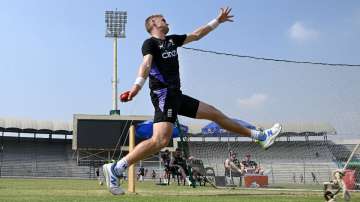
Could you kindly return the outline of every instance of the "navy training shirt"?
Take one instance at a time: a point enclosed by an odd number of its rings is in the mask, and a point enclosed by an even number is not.
[[[186,35],[167,35],[164,40],[153,37],[145,40],[142,47],[142,52],[143,56],[150,54],[154,57],[151,65],[151,69],[149,75],[149,86],[151,90],[156,90],[164,88],[168,88],[180,90],[181,84],[180,86],[179,64],[177,50],[178,47],[182,46],[186,38]]]

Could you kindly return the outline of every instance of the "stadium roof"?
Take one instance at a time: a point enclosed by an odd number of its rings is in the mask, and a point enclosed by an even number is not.
[[[297,136],[303,136],[307,135],[308,136],[333,135],[338,134],[336,130],[331,124],[327,123],[304,123],[306,122],[301,123],[299,122],[295,123],[289,122],[284,122],[286,123],[281,123],[283,127],[282,134],[282,135]],[[190,125],[189,127],[189,131],[194,134],[201,135],[201,127],[198,126],[200,125]],[[270,127],[274,124],[270,123],[254,123],[254,125],[258,128],[263,128],[265,129]],[[226,136],[231,135],[231,133],[224,133],[223,135]],[[213,135],[210,134],[210,136],[214,136],[215,134]],[[222,136],[221,134],[217,134],[221,136]]]
[[[331,124],[327,123],[323,123],[319,122],[315,123],[298,122],[294,123],[286,122],[282,124],[283,128],[282,132],[285,133],[296,133],[300,134],[309,133],[315,133],[333,135],[337,134],[336,130]],[[254,125],[258,126],[256,127],[268,128],[272,126],[272,124],[266,123],[259,123]]]
[[[68,135],[73,133],[73,126],[72,122],[45,121],[40,121],[28,119],[20,119],[4,118],[0,118],[0,131],[8,132],[23,133],[51,134],[64,134]],[[337,133],[334,127],[328,123],[298,123],[300,122],[294,123],[286,122],[282,124],[283,128],[282,133],[283,135],[298,136],[302,136],[306,135],[310,136],[327,135],[334,135]],[[201,131],[200,125],[189,125],[189,133],[200,135]],[[260,128],[268,128],[273,125],[269,123],[255,123],[255,125]]]
[[[7,132],[23,133],[54,134],[72,134],[72,123],[63,122],[51,121],[39,121],[27,119],[16,119],[4,118],[0,118],[0,131]]]

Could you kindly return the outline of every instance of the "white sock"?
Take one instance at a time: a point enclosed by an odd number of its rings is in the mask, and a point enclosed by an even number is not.
[[[188,185],[191,185],[191,180],[190,182],[189,177],[186,177],[186,183],[187,181]]]
[[[257,140],[258,140],[262,141],[266,139],[266,134],[263,133],[263,132],[256,130],[250,130],[251,134],[251,137]]]
[[[123,172],[127,169],[128,165],[128,163],[125,158],[122,158],[121,160],[117,162],[114,168],[114,170],[116,173],[116,175],[121,176]]]

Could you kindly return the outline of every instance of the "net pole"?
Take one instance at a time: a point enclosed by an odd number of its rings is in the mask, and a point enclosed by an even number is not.
[[[181,147],[181,148],[184,153],[184,155],[186,159],[186,162],[190,156],[189,151],[189,147],[187,141],[185,144],[184,137],[184,130],[183,132],[180,124],[177,118],[174,125],[178,128],[180,137]],[[189,175],[189,179],[193,188],[195,188],[196,184],[192,174],[192,169],[188,163],[187,164]]]
[[[358,143],[352,152],[346,163],[343,168],[344,171],[347,167],[353,156],[358,149],[360,144],[359,142],[359,145]]]
[[[187,159],[189,156],[189,149],[187,144],[186,146],[184,139],[184,135],[185,135],[181,128],[180,124],[178,120],[179,119],[176,119],[175,124],[175,125],[178,129],[179,130],[180,142],[180,147],[181,149],[184,153],[185,158]]]

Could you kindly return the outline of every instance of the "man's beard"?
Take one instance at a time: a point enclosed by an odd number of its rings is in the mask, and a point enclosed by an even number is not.
[[[169,31],[169,27],[165,26],[167,27],[163,27],[163,33],[166,35]]]

